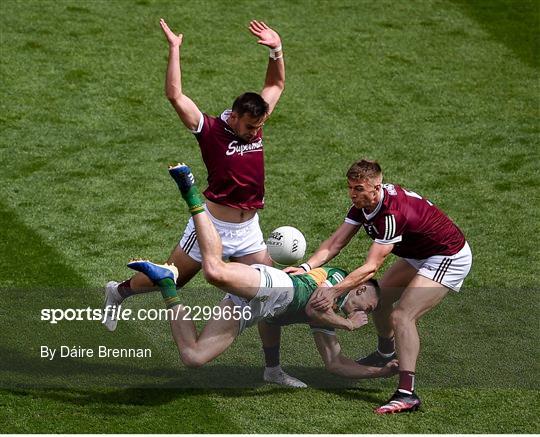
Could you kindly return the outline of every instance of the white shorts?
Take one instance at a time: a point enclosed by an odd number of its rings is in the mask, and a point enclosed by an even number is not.
[[[213,217],[206,208],[207,214],[213,223],[217,231],[221,238],[223,247],[223,259],[227,260],[231,257],[238,257],[262,251],[266,249],[266,244],[261,230],[259,224],[258,214],[246,222],[238,223],[232,223],[221,221]],[[200,263],[202,259],[196,236],[195,225],[191,217],[183,233],[183,236],[178,244],[191,258]]]
[[[285,311],[288,305],[292,302],[294,294],[294,288],[293,283],[289,276],[281,270],[261,264],[255,264],[251,266],[261,272],[260,287],[255,297],[250,300],[228,293],[223,299],[230,299],[234,305],[243,308],[249,306],[251,310],[250,317],[240,319],[239,334],[249,327],[268,317],[276,317]]]
[[[437,255],[422,260],[403,258],[416,269],[418,274],[439,283],[452,290],[458,292],[462,285],[465,278],[468,274],[472,265],[472,254],[469,246],[466,241],[464,247],[457,253],[453,255]]]

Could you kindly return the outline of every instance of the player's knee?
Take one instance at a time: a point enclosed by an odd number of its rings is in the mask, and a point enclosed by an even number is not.
[[[390,322],[393,329],[396,329],[407,324],[408,323],[412,321],[412,320],[409,314],[404,310],[398,307],[394,309],[390,315]]]
[[[225,269],[225,264],[220,260],[203,260],[202,267],[204,276],[207,282],[218,287],[223,284],[226,278]]]

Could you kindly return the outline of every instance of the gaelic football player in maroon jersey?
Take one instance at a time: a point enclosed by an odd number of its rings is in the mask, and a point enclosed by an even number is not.
[[[260,94],[248,92],[238,97],[233,104],[232,109],[224,111],[220,116],[214,117],[201,112],[193,100],[183,93],[181,77],[180,56],[183,35],[174,33],[162,18],[159,23],[169,45],[169,54],[165,85],[165,93],[185,127],[194,134],[200,146],[202,157],[208,172],[208,186],[204,192],[207,211],[219,233],[223,242],[223,257],[239,263],[272,265],[259,224],[257,210],[263,208],[264,198],[264,184],[263,125],[274,109],[283,91],[285,82],[285,69],[280,36],[263,22],[252,20],[249,25],[250,32],[257,38],[257,42],[269,48],[269,58],[264,85]],[[182,287],[201,269],[201,257],[193,221],[190,220],[178,245],[167,260],[179,268],[177,286]],[[263,322],[259,323],[259,332],[263,343],[266,365],[264,375],[266,381],[293,387],[305,387],[304,383],[288,375],[280,368],[279,355],[280,328]],[[146,290],[154,284],[144,275],[140,273],[120,284],[113,281],[107,284],[105,305],[119,305],[126,297]],[[112,316],[103,322],[110,331],[116,328],[117,321]]]
[[[362,226],[373,241],[364,264],[347,276],[344,281],[332,288],[319,289],[313,303],[313,307],[324,310],[331,306],[336,297],[372,278],[391,252],[400,258],[387,270],[380,281],[381,299],[378,307],[373,315],[379,338],[377,351],[357,362],[366,365],[382,365],[395,358],[394,339],[399,359],[399,382],[398,389],[386,404],[376,409],[375,413],[384,414],[418,410],[421,402],[414,390],[415,370],[420,344],[416,323],[419,318],[440,303],[449,291],[458,292],[471,267],[472,255],[463,233],[447,216],[428,200],[397,185],[382,183],[382,169],[376,161],[360,160],[351,166],[347,174],[349,196],[353,203],[343,223],[330,238],[323,242],[310,259],[300,267],[291,267],[284,270],[290,273],[299,273],[322,265],[335,258]]]

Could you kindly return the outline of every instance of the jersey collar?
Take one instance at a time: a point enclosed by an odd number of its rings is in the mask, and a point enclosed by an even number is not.
[[[236,134],[232,129],[228,123],[228,120],[232,112],[231,108],[226,110],[224,110],[220,116],[220,118],[226,125],[225,130],[236,136]]]
[[[232,112],[231,108],[226,110],[224,110],[220,116],[221,120],[228,124],[228,120]]]
[[[384,199],[385,194],[384,189],[381,185],[381,197],[376,207],[371,213],[367,214],[364,208],[362,208],[362,211],[366,220],[370,220],[374,218],[380,210],[382,206]]]

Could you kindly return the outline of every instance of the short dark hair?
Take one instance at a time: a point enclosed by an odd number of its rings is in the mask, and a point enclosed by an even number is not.
[[[379,284],[377,280],[373,278],[366,280],[367,283],[371,283],[375,289],[378,297],[380,297],[380,288]]]
[[[363,283],[363,285],[368,284],[372,285],[375,289],[378,301],[376,306],[374,310],[378,309],[380,304],[380,293],[381,293],[378,281],[376,279],[372,278],[367,280]],[[348,314],[343,307],[345,302],[346,301],[343,301],[339,309],[342,311],[346,314]],[[356,289],[351,289],[347,294],[354,290]]]
[[[372,310],[374,311],[376,311],[380,308],[381,298],[381,290],[379,284],[377,280],[373,278],[370,279],[365,282],[367,282],[372,283],[370,284],[374,286],[377,296],[378,300],[376,307]]]
[[[269,109],[268,103],[263,99],[261,95],[251,92],[246,92],[235,99],[232,107],[232,111],[238,114],[240,117],[247,113],[253,117],[258,119],[264,116],[268,113]]]
[[[346,175],[348,179],[353,180],[358,180],[371,179],[380,176],[382,173],[382,169],[377,161],[365,159],[361,159],[353,164],[349,169]]]

